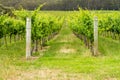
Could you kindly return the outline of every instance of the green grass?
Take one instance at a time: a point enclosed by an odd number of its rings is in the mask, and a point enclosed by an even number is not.
[[[120,59],[118,58],[111,58],[113,59],[109,58],[103,58],[99,57],[101,58],[85,57],[81,57],[77,58],[59,58],[61,59],[55,58],[43,58],[39,60],[37,64],[38,64],[42,63],[41,67],[46,67],[46,66],[50,68],[50,69],[54,68],[57,69],[61,69],[66,72],[71,73],[83,73],[87,75],[93,74],[92,75],[91,77],[94,77],[94,79],[99,78],[99,80],[103,79],[106,77],[104,76],[109,76],[111,78],[116,77],[114,78],[119,78],[120,80],[120,72],[119,65],[120,67],[119,61]]]
[[[99,40],[99,50],[103,55],[110,56],[120,56],[120,42],[116,40],[111,40],[113,39],[109,38],[100,37]]]
[[[5,48],[5,46],[0,47],[0,80],[6,80],[10,79],[13,80],[17,80],[19,77],[20,79],[21,80],[49,80],[47,79],[54,80],[69,80],[73,79],[78,80],[120,80],[120,42],[118,41],[107,38],[100,37],[99,40],[99,51],[101,54],[100,56],[96,57],[91,56],[90,50],[86,48],[82,41],[78,39],[75,35],[74,36],[72,32],[68,27],[66,22],[63,26],[63,27],[59,34],[52,40],[47,43],[47,45],[50,47],[45,51],[38,54],[45,54],[42,56],[38,56],[39,58],[31,60],[26,60],[25,57],[25,41],[21,41],[14,43],[8,45],[8,49]],[[55,79],[51,78],[56,74]],[[40,77],[44,74],[45,77]],[[57,13],[51,12],[52,13],[56,14]],[[67,78],[64,77],[66,76]],[[60,69],[60,73],[59,71]]]

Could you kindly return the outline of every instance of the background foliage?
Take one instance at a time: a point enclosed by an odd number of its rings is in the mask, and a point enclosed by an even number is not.
[[[10,6],[14,7],[18,9],[22,7],[21,6],[26,9],[28,9],[32,10],[39,6],[41,4],[46,3],[46,5],[41,9],[46,10],[71,10],[78,9],[78,5],[79,6],[85,9],[87,8],[88,9],[96,9],[94,10],[98,9],[102,9],[109,10],[107,9],[114,10],[112,9],[118,10],[120,6],[120,0],[101,0],[103,1],[99,0],[8,0],[10,1],[6,0],[0,0],[0,4],[1,3],[6,6]]]

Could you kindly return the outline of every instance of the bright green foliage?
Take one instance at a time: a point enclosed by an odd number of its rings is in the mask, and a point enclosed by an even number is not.
[[[70,26],[73,31],[74,32],[78,34],[84,35],[86,37],[92,42],[93,42],[93,23],[92,14],[88,11],[79,10],[81,11],[77,14],[75,15],[74,13],[74,17],[73,15],[69,20]]]
[[[107,15],[109,14],[102,14],[104,15],[100,16],[99,25],[99,30],[102,31],[108,31],[118,34],[120,34],[120,13],[116,12],[111,14]]]
[[[41,7],[42,6],[38,7],[39,8],[34,11],[34,13],[33,11],[31,15],[32,23],[32,40],[35,41],[41,40],[42,42],[42,39],[46,39],[52,35],[54,36],[54,34],[58,33],[62,26],[64,18],[62,17],[57,17],[53,15],[47,14],[41,14],[39,11]]]
[[[92,43],[94,39],[93,36],[93,15],[97,15],[98,16],[99,24],[98,22],[99,26],[99,33],[107,32],[111,32],[115,34],[120,34],[120,13],[118,12],[116,12],[112,13],[114,12],[109,13],[105,14],[107,13],[102,14],[104,13],[92,13],[88,11],[80,10],[80,12],[72,15],[69,19],[69,25],[73,31],[74,32],[80,35],[81,34],[88,38]]]
[[[86,46],[91,49],[92,54],[94,49],[93,46],[95,45],[93,44],[94,38],[94,34],[93,36],[94,30],[94,24],[93,26],[94,20],[93,21],[94,16],[92,15],[97,15],[98,19],[98,24],[100,36],[101,36],[101,34],[106,37],[109,36],[107,37],[112,37],[114,39],[120,39],[120,14],[119,12],[103,13],[93,13],[86,10],[80,10],[79,13],[74,14],[70,16],[68,20],[70,28],[71,28],[77,37],[78,37],[82,40],[83,40]]]
[[[13,35],[25,33],[25,22],[24,22],[21,20],[19,20],[12,18],[11,17],[2,15],[1,17],[0,15],[0,38],[2,38],[4,36],[9,35]]]
[[[57,32],[61,29],[62,25],[63,19],[62,20],[54,16],[48,15],[43,15],[37,14],[35,17],[34,23],[33,21],[32,24],[33,22],[32,31],[32,39],[38,39],[42,38],[47,37],[52,34]]]
[[[3,21],[4,21],[6,17],[4,16],[0,16],[0,38],[2,38],[4,34],[4,28],[3,25],[4,27]]]
[[[23,9],[19,11],[15,11],[14,13],[18,19],[20,19],[26,21],[26,17],[29,17],[30,15],[29,11]]]
[[[6,34],[9,34],[11,35],[14,34],[12,35],[21,34],[24,32],[25,34],[25,23],[23,21],[14,19],[13,18],[9,18],[5,20],[4,23],[4,27],[6,27],[6,31],[7,29]]]
[[[31,17],[32,21],[31,19],[32,23],[32,30],[31,28],[32,34],[32,40],[33,42],[37,41],[41,41],[42,44],[42,40],[45,39],[45,42],[48,41],[49,38],[47,37],[50,37],[50,39],[56,34],[58,33],[62,26],[64,18],[62,17],[58,17],[53,15],[47,14],[41,14],[39,10],[40,10],[41,6],[39,8],[34,11],[25,11],[27,10],[15,11],[14,14],[16,15],[15,18],[12,18],[8,16],[1,16],[0,19],[0,38],[8,36],[10,36],[10,39],[12,35],[21,35],[25,36],[25,25],[26,19],[27,17]]]

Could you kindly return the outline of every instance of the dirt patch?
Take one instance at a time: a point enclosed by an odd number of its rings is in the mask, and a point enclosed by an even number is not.
[[[65,39],[63,39],[59,41],[61,42],[64,43],[62,42],[66,43],[69,41]]]
[[[59,52],[62,53],[75,53],[77,51],[75,49],[69,48],[61,48]]]
[[[104,80],[119,80],[116,78],[107,78]]]
[[[37,70],[23,71],[17,71],[16,75],[14,75],[14,74],[7,77],[6,80],[94,80],[90,77],[92,76],[87,75],[70,73],[69,74],[61,71],[62,70],[50,69],[38,69],[40,70],[35,69]]]
[[[6,75],[4,74],[1,75],[5,75],[1,77],[6,80],[58,80],[59,78],[58,77],[63,74],[62,73],[60,70],[57,70],[53,69],[55,70],[45,69],[41,69],[37,70],[39,69],[33,70],[29,70],[25,71],[13,69],[11,70],[9,70],[5,73],[8,73]]]
[[[62,42],[66,42],[64,43],[70,42],[74,42],[75,38],[74,34],[68,34],[70,35],[66,35],[62,36],[61,40],[58,41]]]
[[[60,70],[54,70],[46,69],[42,69],[40,70],[34,70],[26,72],[23,72],[21,75],[21,79],[23,77],[28,80],[33,80],[38,79],[45,80],[52,79],[50,80],[55,80],[56,76],[57,78],[58,76],[61,72]]]
[[[119,80],[116,78],[106,78],[108,79],[104,79],[107,80]]]

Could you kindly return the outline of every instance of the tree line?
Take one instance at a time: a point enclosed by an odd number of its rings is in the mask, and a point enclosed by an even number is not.
[[[103,1],[99,0],[0,0],[0,3],[6,6],[15,7],[13,8],[20,9],[22,7],[26,9],[33,10],[41,4],[45,3],[47,4],[43,6],[42,9],[43,10],[77,10],[79,6],[80,7],[85,9],[96,10],[102,9],[107,10],[119,10],[120,6],[120,0],[101,0]]]

